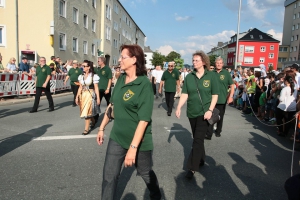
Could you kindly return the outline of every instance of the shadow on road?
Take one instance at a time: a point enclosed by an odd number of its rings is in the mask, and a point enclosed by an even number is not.
[[[1,157],[6,154],[9,153],[14,150],[29,142],[34,138],[39,137],[46,133],[47,129],[53,125],[51,124],[47,124],[38,128],[32,129],[25,132],[11,137],[5,138],[0,140],[0,157]]]
[[[0,118],[8,117],[9,116],[16,115],[21,113],[30,111],[31,109],[31,107],[27,107],[29,108],[23,108],[18,110],[14,110],[6,109],[1,110],[0,114]]]
[[[185,164],[187,161],[188,157],[190,153],[193,140],[191,132],[180,124],[176,123],[173,123],[173,125],[170,130],[170,133],[168,139],[168,143],[170,143],[173,136],[175,137],[178,142],[182,145],[184,153],[183,167],[181,168],[183,169],[185,168]]]

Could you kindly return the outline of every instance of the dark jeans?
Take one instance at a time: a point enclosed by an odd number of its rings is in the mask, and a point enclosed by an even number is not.
[[[217,108],[220,112],[220,119],[218,123],[217,121],[217,125],[216,134],[220,134],[222,132],[223,120],[225,112],[226,106],[226,104],[216,104],[215,108]],[[209,127],[206,135],[209,137],[212,137],[213,131],[213,129],[214,125],[209,125]]]
[[[172,109],[174,104],[174,100],[175,92],[165,92],[165,98],[168,109],[167,113],[168,111],[168,113],[172,113]]]
[[[294,125],[295,121],[292,121],[294,114],[295,116],[296,111],[289,111],[291,112],[284,111],[278,108],[276,108],[276,120],[279,130],[279,132],[285,134],[286,136],[289,132],[290,128]],[[283,130],[283,119],[285,120],[284,131]],[[286,124],[286,122],[288,122],[290,122],[289,123]]]
[[[110,103],[111,93],[111,89],[110,89],[108,94],[104,94],[106,93],[104,91],[100,91],[99,89],[100,102],[102,102],[102,98],[104,97],[107,103],[107,107]],[[100,114],[98,114],[94,116],[95,121],[98,121],[99,115]]]
[[[75,100],[78,92],[79,86],[77,85],[71,85],[71,89],[73,93],[74,97],[73,99],[73,103],[71,104],[75,105],[76,105],[76,104]]]
[[[110,139],[109,140],[106,155],[103,171],[102,194],[102,200],[113,200],[114,198],[117,185],[122,166],[123,163],[128,150],[123,148],[116,142]],[[152,151],[138,151],[136,158],[135,166],[137,170],[137,174],[141,176],[146,184],[150,192],[150,199],[161,199],[161,193],[159,187],[158,181],[156,175],[152,169]]]
[[[54,109],[54,105],[50,90],[50,88],[36,87],[36,91],[34,104],[32,110],[37,110],[39,105],[40,97],[42,93],[42,91],[44,91],[49,103],[49,109]]]
[[[205,155],[204,140],[209,124],[206,119],[205,121],[203,115],[202,115],[195,118],[189,118],[193,136],[193,142],[192,147],[187,163],[187,168],[190,170],[195,171],[199,169],[200,162],[205,160]]]

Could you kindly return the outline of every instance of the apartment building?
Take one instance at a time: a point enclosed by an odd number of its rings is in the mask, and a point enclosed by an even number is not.
[[[96,64],[98,55],[104,55],[107,59],[107,65],[118,65],[119,51],[120,44],[139,44],[144,50],[145,35],[122,5],[118,0],[34,0],[26,1],[0,0],[0,52],[3,58],[3,65],[7,63],[10,57],[16,57],[18,61],[23,56],[27,56],[31,63],[37,62],[40,56],[44,56],[48,61],[52,55],[59,56],[63,62],[69,59],[82,61],[86,59],[92,61]]]
[[[300,22],[300,1],[298,0],[285,0],[284,4],[285,8],[284,20],[283,29],[283,33],[282,44],[284,47],[288,47],[288,53],[289,51],[288,59],[285,61],[281,61],[281,64],[283,68],[287,66],[289,66],[296,62],[300,63],[299,39],[300,33],[300,28],[299,30]],[[279,58],[282,60],[282,57]]]

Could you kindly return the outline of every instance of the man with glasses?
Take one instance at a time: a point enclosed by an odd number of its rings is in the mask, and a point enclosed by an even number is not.
[[[214,71],[217,77],[218,82],[217,83],[219,86],[219,92],[218,99],[217,103],[215,107],[216,108],[220,111],[220,119],[218,123],[217,121],[217,128],[215,133],[216,137],[220,137],[221,136],[223,121],[224,116],[226,107],[226,103],[229,104],[233,102],[234,86],[234,84],[231,76],[228,70],[223,69],[223,60],[221,57],[217,57],[216,60],[216,70]],[[213,132],[213,126],[215,125],[209,125],[206,136],[205,138],[209,140],[211,140],[211,139]],[[230,87],[230,94],[228,97],[228,87]]]
[[[51,68],[50,70],[50,67],[46,65],[46,61],[45,57],[41,57],[39,61],[40,61],[39,65],[36,69],[36,75],[35,82],[36,92],[35,99],[33,107],[31,111],[28,112],[33,113],[37,112],[37,110],[39,105],[40,97],[42,93],[42,91],[44,91],[47,97],[49,104],[49,108],[48,112],[50,112],[54,111],[54,105],[50,90]]]
[[[107,59],[103,56],[102,56],[98,58],[98,62],[99,68],[98,67],[95,71],[100,78],[98,85],[100,98],[100,102],[102,102],[102,98],[104,97],[107,103],[108,106],[110,102],[111,93],[112,75],[112,71],[109,66],[105,66],[106,60]],[[97,115],[93,118],[95,119],[95,123],[98,121],[99,115]]]
[[[169,116],[171,116],[172,110],[174,103],[174,98],[176,91],[176,86],[178,94],[180,92],[180,88],[179,73],[174,71],[174,65],[173,63],[169,63],[168,66],[168,70],[165,71],[162,76],[160,84],[159,92],[161,95],[162,91],[162,87],[164,84],[165,94],[165,98],[168,109],[167,114]]]
[[[214,66],[210,66],[210,71],[213,71],[215,69]]]

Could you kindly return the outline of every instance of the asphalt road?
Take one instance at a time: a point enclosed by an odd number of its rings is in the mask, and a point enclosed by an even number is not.
[[[220,138],[213,137],[211,141],[205,141],[206,155],[206,164],[197,172],[191,181],[185,180],[185,161],[190,151],[192,140],[190,126],[183,107],[181,120],[174,117],[174,111],[171,117],[167,116],[164,104],[161,99],[157,99],[154,104],[153,119],[153,129],[154,149],[153,153],[154,169],[157,175],[164,200],[194,200],[205,199],[209,200],[228,199],[263,199],[261,200],[272,199],[278,200],[287,199],[284,188],[284,183],[291,173],[292,143],[288,137],[284,138],[276,136],[276,128],[262,125],[253,116],[244,116],[234,108],[227,106],[222,135]],[[106,136],[105,144],[101,147],[96,144],[97,127],[87,136],[81,136],[84,126],[84,120],[79,118],[79,108],[71,106],[72,95],[54,98],[55,112],[47,113],[48,103],[46,99],[40,102],[39,112],[31,114],[27,112],[31,109],[33,102],[27,102],[19,104],[0,106],[0,200],[63,199],[100,199],[101,193],[102,173],[108,138],[113,123],[108,124],[105,132]],[[125,168],[121,174],[117,192],[117,199],[139,200],[148,199],[149,193],[141,177],[137,176],[134,168]],[[294,174],[300,173],[300,154],[297,150],[295,153],[293,170]],[[104,99],[100,108],[104,111],[106,103]],[[295,148],[300,149],[300,145],[298,143]]]

